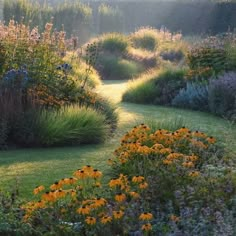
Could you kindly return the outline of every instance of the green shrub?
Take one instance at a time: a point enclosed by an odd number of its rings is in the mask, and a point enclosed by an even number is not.
[[[136,76],[143,70],[142,66],[135,62],[126,60],[121,58],[110,55],[111,56],[105,55],[99,57],[98,62],[98,63],[102,68],[98,69],[103,79],[129,79]]]
[[[208,84],[191,83],[187,83],[187,84],[186,88],[181,89],[177,95],[172,101],[172,105],[177,107],[193,109],[194,110],[207,111],[209,110],[208,101]]]
[[[153,73],[157,73],[155,72],[146,72],[146,73],[140,76],[139,78],[132,81],[130,81],[128,89],[125,92],[122,97],[122,100],[126,102],[138,103],[145,104],[153,103],[153,98],[155,97],[156,93],[154,82],[154,81],[152,78]]]
[[[142,28],[137,31],[130,36],[132,42],[134,47],[136,48],[140,48],[151,51],[155,51],[157,49],[159,41],[159,31],[155,29],[146,27],[148,28]]]
[[[230,73],[226,73],[222,75],[218,78],[214,80],[211,80],[209,86],[209,103],[210,111],[215,114],[228,118],[236,119],[236,93],[235,95],[236,87],[236,75],[235,71]]]
[[[154,71],[144,76],[146,77],[143,81],[142,77],[139,82],[135,83],[127,90],[123,96],[124,100],[128,102],[135,102],[136,100],[140,103],[151,103],[163,105],[170,104],[172,100],[178,93],[181,88],[185,87],[185,79],[184,79],[186,72],[184,69],[169,68],[169,69],[158,70],[154,70]]]
[[[94,144],[104,142],[107,136],[108,132],[108,127],[105,123],[105,117],[99,113],[89,108],[85,108],[76,106],[70,106],[63,109],[59,111],[42,111],[38,118],[38,124],[39,130],[37,135],[41,144],[48,146],[62,145],[69,144]]]
[[[99,41],[101,41],[101,45],[102,49],[106,51],[111,53],[115,53],[122,54],[126,52],[129,45],[129,41],[127,37],[125,35],[116,33],[111,33],[103,35]]]
[[[123,32],[124,27],[123,14],[122,12],[118,7],[114,8],[106,4],[102,3],[99,7],[98,9],[99,25],[99,33],[116,32]]]

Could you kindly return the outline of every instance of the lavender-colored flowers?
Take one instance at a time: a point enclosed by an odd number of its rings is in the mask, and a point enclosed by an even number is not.
[[[222,75],[217,79],[213,80],[211,80],[209,87],[209,104],[211,112],[212,112],[218,115],[229,117],[235,116],[236,114],[236,92],[235,94],[236,88],[236,73],[234,72],[229,72],[231,73],[226,73]]]

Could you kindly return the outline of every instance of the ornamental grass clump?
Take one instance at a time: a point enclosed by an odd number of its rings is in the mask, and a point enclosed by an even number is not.
[[[119,234],[124,235],[132,231],[140,231],[148,232],[152,230],[153,213],[143,210],[148,208],[142,204],[147,187],[145,178],[141,176],[136,176],[132,177],[121,174],[115,178],[111,179],[106,186],[102,180],[103,173],[89,165],[75,171],[72,177],[60,179],[47,188],[42,185],[36,187],[33,191],[36,200],[29,202],[22,206],[24,213],[23,224],[31,224],[33,229],[41,232],[45,231],[49,226],[54,234],[60,229],[64,234],[67,227],[68,232],[89,235],[94,234],[104,235],[109,233],[113,235]],[[71,226],[69,231],[68,225]]]

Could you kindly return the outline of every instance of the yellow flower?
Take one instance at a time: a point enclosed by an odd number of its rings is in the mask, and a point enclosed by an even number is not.
[[[54,202],[55,201],[55,197],[53,193],[54,192],[47,192],[42,195],[42,199],[49,202]]]
[[[71,184],[72,185],[76,183],[77,179],[78,178],[74,178],[72,177],[70,178],[69,179],[69,184]]]
[[[103,198],[98,198],[94,200],[94,203],[90,206],[94,208],[95,208],[103,206],[108,202]]]
[[[110,223],[112,221],[112,217],[108,216],[103,216],[101,219],[101,223],[103,224]]]
[[[153,217],[154,216],[150,213],[144,212],[146,213],[142,213],[139,217],[140,220],[151,220]]]
[[[118,193],[120,194],[115,195],[115,199],[117,202],[121,202],[126,200],[126,195],[122,193]]]
[[[74,171],[74,175],[79,179],[85,179],[87,177],[87,173],[83,170],[78,169],[75,173]]]
[[[82,167],[82,170],[89,175],[92,173],[93,169],[94,168],[89,165],[85,165],[87,166]]]
[[[44,190],[46,188],[42,185],[37,187],[33,190],[33,192],[35,195]]]
[[[102,176],[102,172],[97,170],[98,169],[94,169],[91,174],[91,177],[95,179],[100,178]]]
[[[96,224],[96,218],[88,216],[85,220],[85,221],[88,225],[92,225]]]
[[[83,215],[88,215],[90,212],[90,208],[87,206],[83,206],[77,209],[77,213]]]
[[[54,184],[50,186],[50,189],[53,190],[57,190],[61,188],[62,186],[63,185],[59,184],[59,182],[55,182]]]
[[[111,179],[109,183],[109,187],[113,188],[114,187],[123,185],[122,184],[122,183],[121,179],[117,178],[119,179]]]
[[[56,190],[54,193],[54,197],[57,198],[61,198],[65,197],[67,192],[65,190],[59,189],[60,190]]]
[[[124,212],[120,210],[121,211],[113,211],[113,216],[115,219],[119,219],[123,217],[124,213]]]
[[[159,154],[169,154],[173,151],[169,148],[163,148],[162,149],[161,148],[159,152],[161,153]]]
[[[132,182],[137,183],[142,183],[140,182],[144,181],[144,177],[142,176],[135,176],[132,178]]]
[[[144,231],[148,231],[152,230],[152,225],[149,223],[142,225],[142,228],[140,228]]]
[[[139,186],[140,189],[146,189],[148,187],[148,183],[146,182],[142,182],[144,183],[140,183]]]
[[[213,137],[210,137],[206,139],[209,143],[214,144],[216,141],[217,140]]]
[[[169,160],[177,159],[184,156],[182,155],[184,154],[179,153],[175,153],[173,152],[169,154],[166,158]]]
[[[163,160],[163,164],[167,165],[171,165],[173,162],[174,161],[168,160]]]

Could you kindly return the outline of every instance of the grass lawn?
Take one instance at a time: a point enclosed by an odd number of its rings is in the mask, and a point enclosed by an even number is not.
[[[119,145],[119,141],[125,131],[137,123],[145,122],[150,119],[162,121],[172,119],[184,119],[185,125],[193,129],[198,129],[205,132],[210,135],[217,137],[221,144],[224,145],[230,155],[236,158],[236,126],[225,120],[206,113],[157,106],[132,104],[128,103],[120,103],[121,96],[127,85],[127,81],[106,81],[99,89],[99,91],[119,103],[119,112],[120,119],[118,129],[113,137],[111,137],[107,143],[103,145],[90,145],[79,147],[56,148],[44,149],[29,149],[13,150],[0,152],[0,189],[7,189],[18,184],[21,197],[29,197],[34,187],[40,184],[47,186],[55,181],[65,177],[70,177],[74,170],[84,165],[89,164],[101,170],[105,173],[109,174],[109,166],[107,166],[106,161],[112,154],[115,147]]]

